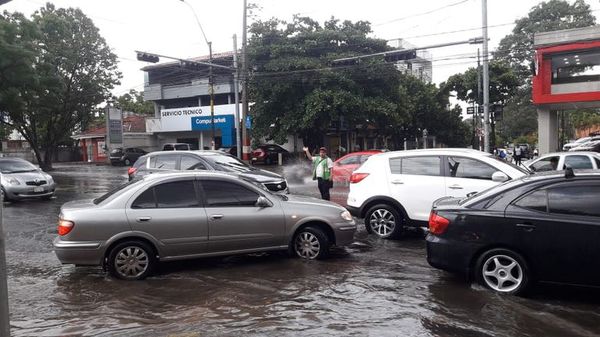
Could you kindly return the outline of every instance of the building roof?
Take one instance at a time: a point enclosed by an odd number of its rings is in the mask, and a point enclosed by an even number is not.
[[[123,133],[142,133],[146,132],[146,116],[140,115],[130,115],[123,118]],[[97,125],[90,127],[82,132],[71,137],[75,139],[96,138],[105,137],[107,133],[105,122],[101,125]]]
[[[148,65],[140,70],[146,71],[177,66],[179,65],[179,61],[172,61],[168,62],[152,65]],[[228,59],[233,57],[233,51],[226,52],[218,53],[213,54],[213,61],[222,60]],[[190,61],[207,62],[211,59],[209,55],[200,56],[186,59]],[[217,63],[222,63],[220,62],[214,62]]]

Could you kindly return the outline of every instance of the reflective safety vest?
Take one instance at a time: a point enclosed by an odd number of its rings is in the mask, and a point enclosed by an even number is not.
[[[313,159],[313,180],[317,180],[316,170],[319,165],[321,165],[323,169],[323,175],[322,179],[326,180],[330,180],[331,175],[330,173],[330,169],[328,166],[328,157],[324,158],[323,158],[318,157]]]

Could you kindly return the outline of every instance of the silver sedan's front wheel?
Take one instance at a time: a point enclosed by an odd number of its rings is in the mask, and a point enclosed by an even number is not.
[[[293,248],[296,255],[301,258],[311,260],[324,258],[328,253],[330,244],[326,234],[319,228],[315,227],[305,227],[297,232],[293,241]]]
[[[523,258],[518,254],[512,251],[505,249],[494,249],[485,253],[480,257],[477,268],[480,282],[485,286],[499,293],[514,294],[518,294],[523,292],[527,286],[529,281],[528,268]]]
[[[112,249],[109,256],[109,269],[112,275],[125,280],[141,280],[148,276],[151,272],[154,266],[154,258],[152,254],[152,250],[145,242],[132,241],[124,242],[119,244]]]

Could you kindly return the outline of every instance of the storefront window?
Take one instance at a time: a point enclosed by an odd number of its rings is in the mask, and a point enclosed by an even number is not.
[[[561,54],[552,56],[552,84],[564,84],[590,82],[600,82],[600,50],[592,50],[594,51],[579,52],[581,53],[574,52],[567,54]]]

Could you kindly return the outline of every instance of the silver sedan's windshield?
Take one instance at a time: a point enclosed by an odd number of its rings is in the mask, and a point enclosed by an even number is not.
[[[5,173],[15,173],[28,172],[37,171],[37,168],[33,165],[25,161],[3,161],[5,162],[0,162],[0,172]]]

